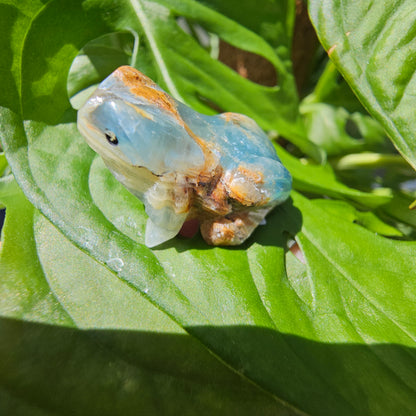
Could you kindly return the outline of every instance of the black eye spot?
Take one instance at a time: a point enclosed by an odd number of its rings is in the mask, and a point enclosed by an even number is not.
[[[112,132],[108,130],[105,132],[105,136],[108,142],[113,145],[117,145],[118,144],[118,140],[115,134]]]

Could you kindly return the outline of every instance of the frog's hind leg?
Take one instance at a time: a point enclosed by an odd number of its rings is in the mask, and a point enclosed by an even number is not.
[[[247,211],[235,213],[224,217],[219,217],[203,221],[200,228],[202,236],[207,243],[211,245],[231,246],[240,244],[246,240],[251,235],[254,230],[263,220],[270,209],[260,209],[262,210]]]

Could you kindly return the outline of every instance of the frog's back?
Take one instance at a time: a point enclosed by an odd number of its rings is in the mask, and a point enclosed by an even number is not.
[[[270,206],[276,204],[286,199],[291,189],[291,176],[282,164],[272,144],[267,136],[254,120],[244,115],[236,113],[224,113],[213,116],[203,115],[178,102],[178,111],[191,130],[198,136],[203,137],[208,146],[218,157],[225,176],[235,176],[235,171],[241,176],[242,170],[252,177],[261,177],[264,193],[269,195]],[[242,176],[241,181],[246,180]]]

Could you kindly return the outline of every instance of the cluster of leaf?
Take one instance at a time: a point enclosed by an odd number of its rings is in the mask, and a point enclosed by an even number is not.
[[[309,78],[316,81],[307,97],[298,95],[292,68],[291,49],[295,18],[295,1],[179,0],[0,0],[0,136],[5,154],[0,154],[0,201],[7,209],[0,258],[0,413],[12,415],[195,415],[413,415],[416,411],[416,267],[415,216],[410,209],[416,157],[415,81],[415,9],[412,0],[378,1],[309,0],[310,14],[321,42],[334,63],[311,66]],[[119,185],[77,132],[75,108],[86,95],[81,92],[126,62],[146,73],[171,94],[201,112],[213,114],[212,104],[253,117],[266,131],[276,132],[286,145],[275,148],[294,178],[291,200],[276,209],[245,245],[233,249],[208,247],[198,236],[190,240],[176,239],[152,251],[142,244],[146,216],[140,202]],[[185,20],[187,27],[202,27],[205,34],[267,59],[276,69],[278,85],[271,88],[253,83],[218,61],[192,30],[183,30]],[[304,256],[303,263],[287,249],[288,236],[295,238]],[[400,152],[396,152],[385,132]]]

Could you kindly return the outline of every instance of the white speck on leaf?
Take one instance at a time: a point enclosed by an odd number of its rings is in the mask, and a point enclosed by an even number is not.
[[[122,259],[117,257],[113,258],[110,258],[107,262],[108,267],[109,267],[113,270],[118,272],[121,271],[124,265],[124,263]]]

